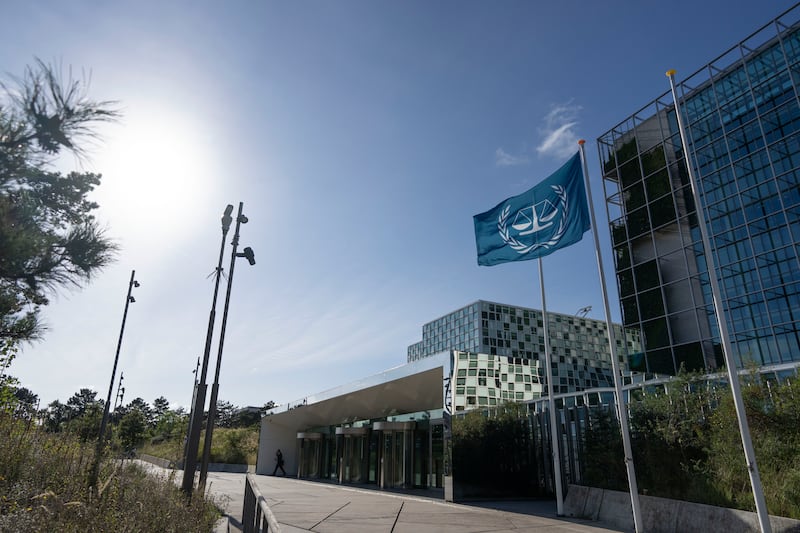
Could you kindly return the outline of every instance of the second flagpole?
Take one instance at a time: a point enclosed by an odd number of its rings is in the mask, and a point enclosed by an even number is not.
[[[585,140],[578,140],[579,148],[583,169],[584,179],[596,255],[606,322],[608,333],[610,354],[611,358],[618,417],[622,439],[634,521],[635,531],[641,533],[643,528],[636,477],[628,424],[628,412],[623,394],[613,324],[611,320],[608,298],[596,220],[584,148]]]
[[[564,504],[562,482],[560,448],[560,440],[558,428],[557,415],[555,408],[553,377],[549,337],[549,333],[542,258],[538,257],[539,275],[539,281],[541,290],[542,312],[542,318],[544,333],[544,344],[545,370],[547,375],[548,397],[548,406],[550,423],[551,443],[555,483],[555,488],[557,503],[557,516],[563,516],[564,512],[563,508]]]

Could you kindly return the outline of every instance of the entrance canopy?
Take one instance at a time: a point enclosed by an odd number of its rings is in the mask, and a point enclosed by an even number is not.
[[[263,422],[300,431],[309,428],[350,423],[357,420],[383,418],[400,414],[439,409],[444,407],[445,379],[450,373],[450,353],[443,353],[371,376],[300,400],[277,408],[265,416]]]

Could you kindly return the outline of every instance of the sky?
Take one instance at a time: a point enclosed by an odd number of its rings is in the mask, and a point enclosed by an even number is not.
[[[546,178],[577,151],[577,139],[584,138],[613,320],[620,321],[596,139],[670,88],[664,71],[675,68],[680,81],[792,6],[790,1],[503,1],[210,1],[8,2],[0,19],[0,77],[7,81],[40,58],[89,83],[90,98],[117,101],[123,116],[118,123],[101,126],[102,141],[91,146],[89,161],[62,160],[58,165],[103,173],[103,181],[92,197],[101,205],[95,214],[121,249],[116,261],[80,290],[59,290],[43,313],[48,329],[42,341],[24,345],[9,372],[40,397],[42,406],[88,387],[106,398],[132,269],[140,284],[128,311],[117,374],[124,373],[125,401],[166,397],[173,406],[190,406],[196,361],[203,354],[221,239],[220,217],[226,205],[243,203],[248,223],[241,226],[240,247],[253,247],[256,265],[239,260],[235,267],[220,376],[219,398],[238,406],[286,403],[405,363],[407,346],[420,340],[423,324],[479,299],[541,309],[537,261],[478,267],[472,217]],[[591,305],[590,318],[605,319],[591,232],[580,242],[543,259],[547,311],[571,314]],[[226,284],[222,280],[208,381],[213,379]],[[228,271],[230,248],[226,244],[224,266]]]

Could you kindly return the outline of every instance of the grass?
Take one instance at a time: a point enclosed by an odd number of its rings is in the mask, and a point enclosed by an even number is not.
[[[240,464],[255,464],[258,445],[258,427],[251,428],[215,428],[213,434],[210,458],[210,462],[217,463]],[[164,440],[155,444],[147,443],[137,448],[137,452],[155,456],[176,462],[182,460],[183,450],[183,437],[179,439]],[[200,454],[202,453],[205,431],[203,431],[200,440]]]
[[[0,469],[0,532],[32,531],[95,532],[210,532],[220,515],[213,502],[196,497],[189,503],[172,480],[152,477],[135,465],[114,460],[103,460],[97,489],[88,489],[87,481],[94,455],[94,446],[66,433],[47,433],[30,421],[14,419],[6,413],[0,414]]]

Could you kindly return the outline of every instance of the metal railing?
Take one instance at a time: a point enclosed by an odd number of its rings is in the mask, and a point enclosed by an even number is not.
[[[277,520],[270,509],[264,497],[259,490],[252,475],[249,472],[246,476],[244,498],[242,516],[242,529],[243,533],[281,533],[281,529]]]

